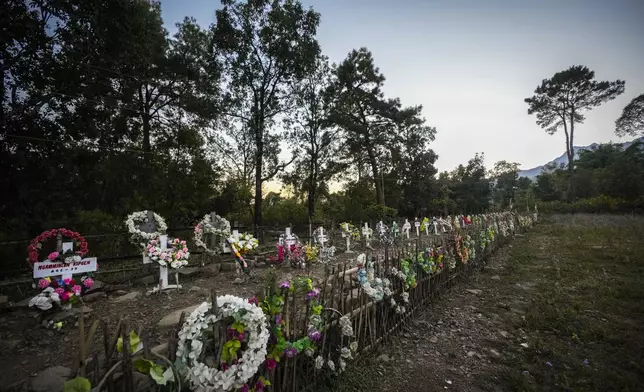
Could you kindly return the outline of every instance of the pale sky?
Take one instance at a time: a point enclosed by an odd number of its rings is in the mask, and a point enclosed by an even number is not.
[[[565,148],[563,134],[548,135],[536,125],[534,116],[529,116],[524,100],[542,80],[572,65],[585,65],[595,71],[597,80],[626,80],[626,92],[616,99],[590,112],[585,123],[576,128],[574,145],[587,145],[595,142],[626,141],[613,135],[614,122],[629,101],[644,91],[644,0],[514,0],[443,0],[308,0],[302,2],[322,14],[317,36],[324,53],[334,62],[341,62],[351,49],[367,46],[373,53],[375,62],[386,77],[385,92],[389,97],[400,97],[404,105],[423,105],[427,124],[437,127],[437,137],[432,147],[439,157],[436,165],[440,171],[453,169],[479,152],[484,152],[488,168],[499,160],[518,162],[524,170],[543,164],[561,155]],[[214,22],[214,9],[220,5],[217,0],[163,0],[162,7],[164,20],[169,30],[174,31],[174,24],[187,16],[194,16],[203,28]]]

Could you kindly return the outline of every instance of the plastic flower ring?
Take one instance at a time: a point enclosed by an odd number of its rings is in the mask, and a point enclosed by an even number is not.
[[[141,244],[141,242],[147,243],[150,240],[158,237],[167,231],[167,225],[164,219],[160,215],[153,213],[154,220],[156,224],[156,231],[151,233],[144,232],[136,225],[147,221],[148,210],[131,213],[126,219],[125,224],[131,237],[133,243],[145,247],[145,244]]]
[[[38,236],[32,239],[28,247],[29,254],[28,255],[27,261],[32,268],[34,263],[39,261],[39,251],[42,247],[42,242],[43,242],[49,239],[56,238],[59,233],[64,237],[72,239],[74,242],[78,243],[78,249],[74,253],[77,255],[82,257],[88,253],[88,245],[84,237],[78,233],[64,228],[60,228],[43,232]]]
[[[194,237],[195,245],[203,249],[207,253],[213,255],[219,254],[222,250],[220,245],[215,245],[217,249],[210,249],[204,241],[204,235],[209,234],[227,239],[231,234],[231,227],[229,221],[222,217],[214,213],[214,223],[211,214],[206,214],[200,222],[194,227]]]
[[[217,297],[218,314],[214,314],[211,310],[213,304],[205,302],[190,314],[179,333],[179,339],[177,353],[178,371],[186,379],[192,391],[229,391],[235,388],[240,388],[255,375],[259,368],[266,358],[269,335],[266,318],[261,308],[245,299],[229,295]],[[224,370],[213,368],[200,361],[200,357],[204,347],[202,336],[204,332],[211,329],[213,324],[229,317],[234,317],[236,321],[243,323],[249,332],[247,347],[237,362]]]

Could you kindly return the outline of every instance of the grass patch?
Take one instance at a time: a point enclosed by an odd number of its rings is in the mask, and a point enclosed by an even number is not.
[[[506,318],[529,346],[523,349],[517,341],[506,342],[504,349],[507,361],[497,373],[481,379],[481,385],[488,390],[546,391],[641,391],[644,387],[644,218],[580,215],[564,217],[556,217],[540,225],[514,246],[510,251],[511,261],[504,272],[506,282],[536,282],[536,292],[531,296],[524,318]],[[509,283],[502,291],[511,297],[513,288]]]

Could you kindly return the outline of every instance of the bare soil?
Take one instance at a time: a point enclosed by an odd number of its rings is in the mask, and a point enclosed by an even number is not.
[[[180,277],[181,291],[170,290],[157,294],[146,295],[153,285],[129,285],[124,292],[109,292],[107,296],[86,304],[92,310],[86,317],[86,325],[97,319],[105,319],[113,332],[120,319],[127,320],[129,326],[136,326],[151,332],[151,343],[155,345],[165,342],[165,331],[160,331],[156,328],[159,321],[170,313],[206,301],[213,287],[218,295],[229,294],[248,298],[259,293],[270,270],[275,274],[278,280],[289,279],[295,276],[305,275],[320,281],[324,276],[324,265],[317,264],[310,268],[299,269],[276,266],[269,266],[254,269],[255,279],[243,284],[233,284],[237,276],[236,271],[222,271],[210,275],[207,269],[191,277]],[[6,386],[19,382],[47,367],[60,365],[70,367],[78,351],[78,329],[76,320],[66,321],[61,331],[43,327],[39,319],[39,311],[27,308],[19,309],[4,309],[0,316],[0,392]],[[102,352],[102,332],[96,334],[92,348],[93,352]],[[341,267],[358,253],[337,255],[337,266]],[[122,295],[134,292],[141,293],[133,300],[118,302],[114,300]]]

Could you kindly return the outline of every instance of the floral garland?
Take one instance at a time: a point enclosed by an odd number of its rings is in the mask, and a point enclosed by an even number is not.
[[[187,247],[186,241],[177,238],[167,242],[172,248],[163,250],[160,246],[160,239],[151,239],[147,246],[147,251],[149,258],[153,261],[155,261],[162,266],[169,266],[174,269],[182,268],[187,265],[190,254]]]
[[[125,224],[131,236],[131,240],[133,244],[138,245],[145,249],[145,244],[150,240],[158,237],[167,231],[167,225],[164,219],[159,215],[153,212],[153,216],[157,227],[157,231],[150,233],[144,232],[139,229],[136,224],[144,223],[148,221],[148,210],[135,212],[129,215],[125,221]]]
[[[419,228],[421,232],[424,231],[429,231],[430,223],[430,222],[429,218],[425,217],[424,217],[420,225],[420,228]]]
[[[259,246],[258,240],[248,233],[242,233],[238,237],[230,236],[226,240],[242,255],[246,254],[246,253],[255,249]]]
[[[359,240],[360,238],[360,233],[357,227],[356,227],[350,223],[346,222],[341,222],[340,225],[341,231],[347,236],[354,240]]]
[[[269,335],[265,316],[261,308],[240,297],[225,295],[216,298],[219,309],[217,313],[211,312],[212,304],[205,302],[190,314],[179,333],[179,339],[177,351],[177,369],[190,385],[192,391],[228,391],[234,388],[242,388],[256,373],[266,358]],[[211,328],[213,324],[229,317],[235,318],[235,322],[228,331],[230,340],[225,343],[221,358],[221,364],[212,368],[199,360],[205,347],[201,336]],[[238,354],[243,350],[240,358]]]
[[[468,261],[471,260],[475,260],[476,258],[476,243],[470,235],[466,235],[464,242],[464,246],[467,251],[467,257]]]
[[[384,224],[380,222],[376,224],[376,231],[378,235],[378,240],[382,246],[391,246],[393,243],[393,239],[391,235],[390,234],[389,228]]]
[[[72,261],[76,261],[76,256],[82,257],[88,253],[88,245],[84,237],[78,233],[64,228],[60,228],[43,232],[38,236],[32,239],[28,247],[29,254],[28,255],[27,261],[32,268],[34,263],[39,261],[39,250],[43,248],[41,243],[49,239],[56,238],[58,234],[71,239],[78,244],[78,250],[73,252],[75,256],[70,255],[60,260],[57,260],[61,253],[53,252],[50,256],[54,253],[58,255],[53,259],[49,259],[52,261],[61,261],[67,263],[71,263]],[[68,253],[63,254],[67,255]]]
[[[206,214],[200,222],[194,227],[194,237],[195,245],[203,249],[207,253],[213,255],[219,254],[222,250],[220,245],[215,245],[217,249],[210,249],[204,241],[204,235],[209,234],[227,239],[231,234],[231,227],[229,221],[215,213],[215,218],[216,226],[212,224],[212,218],[211,214]]]
[[[39,289],[43,290],[41,293],[31,299],[29,303],[29,307],[36,307],[41,310],[45,311],[51,309],[54,304],[59,306],[64,309],[70,308],[73,304],[78,302],[81,296],[87,292],[94,284],[93,278],[87,277],[83,277],[78,281],[69,278],[65,279],[54,279],[48,278],[42,278],[38,281],[37,285]]]

